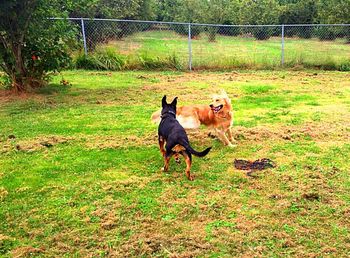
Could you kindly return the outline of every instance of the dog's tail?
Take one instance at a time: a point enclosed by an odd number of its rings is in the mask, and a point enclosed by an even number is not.
[[[211,149],[213,147],[210,147],[201,152],[199,152],[195,150],[188,144],[185,148],[192,154],[199,157],[203,157],[207,155]]]
[[[161,117],[160,118],[161,114],[161,110],[157,110],[159,111],[155,111],[151,116],[151,121],[155,124],[156,124],[160,123]]]

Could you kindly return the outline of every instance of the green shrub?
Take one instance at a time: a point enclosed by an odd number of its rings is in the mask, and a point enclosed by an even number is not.
[[[124,68],[126,61],[125,62],[125,57],[112,50],[113,49],[108,49],[97,51],[92,54],[84,55],[86,54],[79,54],[76,59],[75,61],[75,65],[77,69],[98,70],[105,70],[116,71],[121,70]]]
[[[336,28],[332,27],[319,27],[316,32],[317,37],[321,40],[335,40],[337,36],[337,33]]]
[[[158,56],[150,56],[146,53],[145,53],[138,55],[138,59],[141,65],[141,68],[148,69],[171,68],[170,69],[182,70],[182,67],[176,55],[175,54],[162,58]]]
[[[76,58],[74,62],[75,62],[75,67],[78,69],[82,69],[93,70],[97,69],[96,61],[94,57],[95,56],[90,55],[86,55],[83,53],[84,54],[79,54]]]
[[[350,62],[348,62],[346,63],[340,64],[339,66],[339,70],[342,71],[350,71]]]
[[[226,36],[238,36],[241,32],[241,28],[239,27],[234,27],[220,26],[218,29],[218,34],[220,34]]]

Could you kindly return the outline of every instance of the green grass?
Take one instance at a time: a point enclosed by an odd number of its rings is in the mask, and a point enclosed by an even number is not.
[[[281,39],[278,37],[272,37],[267,40],[257,40],[253,37],[231,36],[224,36],[217,34],[215,42],[209,42],[206,33],[202,33],[191,42],[193,68],[198,70],[201,69],[216,69],[245,68],[266,69],[280,67],[281,59]],[[172,31],[165,30],[161,31],[152,30],[150,31],[140,32],[133,34],[118,41],[112,41],[107,44],[101,45],[97,47],[97,56],[106,49],[113,50],[126,59],[123,69],[144,69],[165,68],[185,70],[188,68],[188,43],[187,36],[182,36]],[[333,41],[321,41],[316,38],[309,39],[291,38],[285,38],[285,67],[306,68],[321,68],[329,70],[350,70],[350,61],[349,57],[350,45],[346,43],[346,39],[337,39]]]
[[[51,257],[56,256],[77,257],[98,256],[149,257],[193,256],[206,257],[239,256],[253,257],[316,256],[346,257],[350,255],[349,206],[350,179],[348,175],[350,152],[349,136],[350,106],[349,73],[316,71],[252,71],[185,73],[177,72],[142,72],[138,71],[120,72],[68,71],[54,77],[52,84],[34,93],[12,98],[0,89],[0,257],[27,256]],[[195,182],[187,181],[184,161],[178,166],[172,159],[168,173],[160,172],[163,162],[157,146],[157,126],[150,123],[150,114],[159,108],[161,98],[165,93],[170,98],[178,96],[180,105],[187,104],[210,103],[210,94],[224,88],[232,100],[235,120],[233,130],[238,146],[234,149],[224,147],[218,140],[207,137],[206,128],[189,133],[190,142],[198,151],[213,145],[212,151],[204,158],[194,157],[192,172],[196,177]],[[256,173],[254,179],[233,167],[234,158],[250,159],[269,158],[277,162],[277,167]],[[59,85],[62,78],[70,82],[72,86]]]

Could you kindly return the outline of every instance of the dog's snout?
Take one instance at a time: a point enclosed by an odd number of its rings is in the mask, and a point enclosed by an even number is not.
[[[208,105],[212,108],[215,106],[212,104]]]

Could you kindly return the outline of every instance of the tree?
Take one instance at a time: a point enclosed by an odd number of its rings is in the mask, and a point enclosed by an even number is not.
[[[240,8],[240,1],[238,0],[230,0],[223,8],[225,14],[223,17],[221,24],[228,25],[236,25],[240,24],[240,18],[239,14]],[[229,27],[223,26],[219,28],[218,33],[223,34],[223,35],[234,36],[239,35],[240,31],[240,27]]]
[[[317,15],[317,9],[316,2],[312,0],[308,0],[304,1],[299,1],[295,3],[290,3],[281,7],[281,14],[279,20],[281,24],[310,24],[315,23]],[[304,27],[285,27],[285,36],[292,36],[297,35],[303,38],[309,38],[312,36],[312,32],[313,28],[308,26]]]
[[[350,0],[320,0],[317,2],[318,12],[318,20],[320,23],[333,24],[350,24]],[[341,27],[320,27],[317,32],[318,36],[321,40],[329,40],[334,39],[337,37],[346,37],[350,43],[350,30],[349,26],[343,26]]]
[[[317,2],[318,14],[318,18],[320,23],[328,23],[326,24],[340,23],[349,24],[350,22],[350,0],[320,0]]]
[[[175,18],[180,11],[181,9],[182,1],[180,0],[157,0],[156,9],[156,19],[159,21],[175,21]]]
[[[200,23],[204,21],[205,9],[205,2],[202,0],[160,0],[161,6],[158,10],[158,17],[165,21],[185,22],[190,23]],[[173,30],[180,34],[184,35],[188,34],[188,25],[178,25],[176,24],[171,26]],[[191,37],[194,38],[199,35],[203,28],[200,26],[191,26]]]
[[[120,0],[85,0],[84,4],[88,6],[82,6],[76,5],[74,9],[69,13],[69,17],[80,17],[102,18],[125,19],[152,20],[156,18],[156,0],[130,0],[126,1]]]
[[[242,0],[240,11],[241,14],[240,19],[242,24],[262,25],[267,24],[277,24],[280,10],[279,3],[275,0]],[[273,32],[271,28],[263,27],[253,27],[248,31],[251,31],[256,39],[262,40],[267,39],[271,36]]]
[[[63,15],[69,7],[66,1],[32,0],[9,0],[0,2],[0,66],[7,76],[8,80],[8,87],[17,92],[23,92],[44,85],[48,80],[48,72],[55,71],[65,66],[69,63],[70,59],[68,52],[68,44],[74,42],[74,34],[69,32],[71,27],[64,20],[58,21],[49,20],[48,17]]]
[[[219,24],[237,24],[239,19],[238,15],[239,7],[239,2],[236,0],[208,0],[203,2],[207,5],[205,5],[205,11],[206,15],[204,18],[206,23]],[[215,41],[216,35],[219,31],[224,35],[228,27],[211,27],[211,25],[208,29],[209,36],[208,37],[209,41]]]

